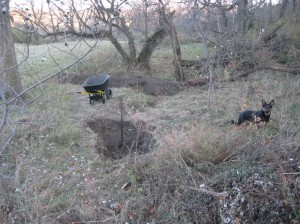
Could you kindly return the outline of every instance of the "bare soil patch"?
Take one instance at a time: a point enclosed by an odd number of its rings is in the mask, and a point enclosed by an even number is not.
[[[115,159],[119,159],[125,156],[130,153],[138,153],[140,154],[149,152],[155,142],[150,132],[146,128],[145,124],[143,122],[139,122],[139,124],[134,124],[129,121],[123,121],[123,142],[121,139],[121,121],[110,119],[99,118],[95,120],[88,122],[89,127],[98,135],[97,142],[95,147],[100,155],[104,155],[106,158]]]
[[[109,87],[113,88],[117,88],[126,87],[131,88],[143,92],[144,94],[156,96],[159,95],[173,95],[177,93],[182,90],[179,84],[176,82],[165,80],[148,76],[141,75],[135,76],[137,75],[127,76],[115,75],[111,75],[109,82]],[[69,83],[75,85],[80,85],[89,77],[96,74],[60,74],[60,80],[64,83]]]

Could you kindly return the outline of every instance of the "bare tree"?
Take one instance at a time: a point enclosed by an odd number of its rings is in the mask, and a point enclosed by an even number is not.
[[[22,92],[22,85],[20,75],[18,70],[17,63],[14,46],[14,42],[12,36],[10,21],[9,5],[10,1],[6,0],[7,1],[1,1],[0,6],[0,25],[1,29],[0,36],[0,82],[9,84],[16,92]]]
[[[166,13],[166,6],[162,0],[159,0],[162,6],[161,15],[163,19],[163,22],[167,25],[168,29],[168,32],[171,40],[173,52],[174,60],[175,72],[175,76],[177,81],[184,81],[185,79],[182,68],[182,61],[181,50],[179,41],[177,33],[176,28],[172,21],[173,14],[176,12],[174,11],[169,14]]]
[[[192,8],[192,16],[195,29],[197,31],[201,38],[204,45],[205,52],[205,56],[207,60],[208,65],[209,79],[209,83],[208,81],[209,86],[208,91],[208,108],[210,111],[211,107],[211,93],[213,77],[213,72],[212,63],[208,46],[207,39],[207,38],[203,30],[203,27],[201,23],[201,12],[198,4],[196,0]]]
[[[23,91],[21,80],[18,68],[12,35],[11,27],[10,23],[9,0],[0,2],[0,25],[1,29],[0,36],[0,116],[0,144],[1,142],[0,151],[0,155],[1,155],[14,136],[16,131],[16,123],[14,122],[14,118],[18,118],[23,113],[24,107],[24,101],[18,94]],[[18,109],[14,106],[18,104]]]
[[[169,33],[167,24],[160,20],[162,16],[158,16],[159,20],[153,34],[148,34],[147,21],[145,21],[146,25],[146,39],[140,52],[137,52],[136,41],[134,33],[131,29],[131,21],[128,21],[127,17],[128,7],[130,7],[130,3],[126,0],[115,0],[111,1],[99,0],[92,0],[84,1],[84,7],[79,7],[74,0],[70,0],[68,1],[63,1],[63,3],[55,1],[47,1],[51,20],[50,27],[48,20],[43,19],[43,12],[41,11],[30,18],[30,22],[35,26],[39,28],[43,36],[72,35],[84,38],[98,38],[99,36],[103,36],[109,40],[117,50],[121,56],[125,64],[130,68],[134,67],[146,70],[150,70],[150,59],[155,49],[164,39]],[[159,4],[156,4],[158,14],[161,9]],[[146,8],[149,6],[148,1],[144,2]],[[126,39],[127,46],[124,45],[123,37]],[[105,25],[106,29],[102,29],[103,25]],[[23,12],[23,17],[27,16]],[[172,21],[172,16],[169,17]]]

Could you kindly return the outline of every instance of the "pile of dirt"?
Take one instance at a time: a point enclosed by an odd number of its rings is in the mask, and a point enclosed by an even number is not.
[[[146,130],[145,124],[141,121],[138,125],[134,125],[131,121],[123,121],[123,142],[121,139],[121,129],[122,125],[121,121],[110,119],[99,118],[95,120],[88,122],[89,127],[96,133],[98,134],[97,142],[95,147],[99,154],[111,159],[119,159],[130,153],[146,153],[150,151],[155,142],[150,132]]]
[[[115,75],[111,75],[109,82],[109,87],[114,88],[128,87],[142,92],[145,94],[154,96],[161,95],[173,95],[181,91],[180,85],[176,82],[161,79],[143,75],[135,76],[134,75],[125,77],[126,76]],[[59,78],[61,82],[66,83],[70,83],[74,85],[80,85],[88,78],[96,74],[61,74]]]

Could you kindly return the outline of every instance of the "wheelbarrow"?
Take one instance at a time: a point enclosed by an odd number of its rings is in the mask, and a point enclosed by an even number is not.
[[[106,99],[108,100],[112,98],[112,90],[108,88],[108,84],[110,76],[111,75],[105,74],[101,74],[103,75],[97,75],[89,77],[81,86],[82,87],[83,87],[85,91],[83,92],[77,92],[83,94],[88,94],[90,101],[91,106],[96,101],[101,100],[103,104],[105,103]]]

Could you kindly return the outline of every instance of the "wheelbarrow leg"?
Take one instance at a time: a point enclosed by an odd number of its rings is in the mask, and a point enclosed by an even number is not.
[[[105,104],[105,94],[102,94],[102,103]]]
[[[91,95],[89,93],[90,105],[93,105],[94,104],[94,100],[91,99]]]

